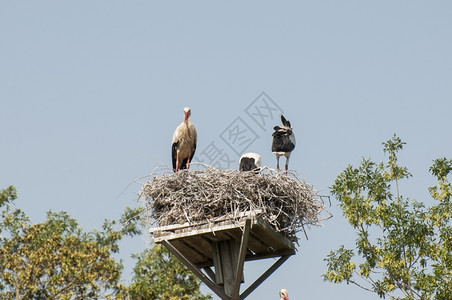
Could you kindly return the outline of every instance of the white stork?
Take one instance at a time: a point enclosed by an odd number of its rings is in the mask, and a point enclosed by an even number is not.
[[[280,297],[280,300],[289,300],[288,293],[289,292],[285,289],[281,289],[279,293]]]
[[[191,109],[188,107],[184,107],[184,120],[176,129],[173,135],[172,142],[172,162],[174,173],[181,169],[188,169],[190,162],[194,155],[196,149],[197,139],[197,134],[196,129],[190,119],[191,113]]]
[[[261,157],[259,154],[255,153],[245,153],[240,157],[239,166],[239,171],[259,171],[259,170],[261,166]]]
[[[277,163],[277,170],[279,173],[279,158],[284,155],[286,157],[285,170],[286,175],[287,173],[289,160],[291,153],[295,147],[295,137],[290,122],[281,114],[281,119],[283,126],[275,126],[274,129],[272,145],[272,152],[276,155]]]

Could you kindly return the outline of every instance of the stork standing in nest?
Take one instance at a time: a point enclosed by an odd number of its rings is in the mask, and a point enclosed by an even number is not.
[[[176,129],[173,135],[172,144],[172,159],[173,171],[176,172],[181,169],[189,169],[190,162],[194,155],[196,149],[197,139],[197,134],[196,129],[190,119],[191,113],[191,109],[188,107],[184,107],[184,120]]]
[[[276,155],[277,163],[277,170],[279,173],[279,160],[280,156],[286,156],[285,168],[285,172],[287,175],[288,168],[288,164],[291,153],[295,147],[295,137],[290,122],[281,114],[281,119],[283,126],[275,126],[274,129],[272,145],[272,152]]]

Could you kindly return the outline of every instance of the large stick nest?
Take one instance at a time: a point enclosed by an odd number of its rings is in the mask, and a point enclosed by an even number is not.
[[[303,230],[305,225],[320,225],[320,214],[325,207],[321,198],[311,185],[299,180],[294,176],[287,176],[268,170],[259,174],[230,170],[220,170],[210,167],[204,170],[182,170],[174,174],[168,174],[156,177],[144,184],[140,195],[145,201],[149,216],[153,220],[151,225],[162,226],[176,224],[191,223],[204,220],[208,222],[214,218],[221,217],[231,220],[238,220],[248,213],[254,213],[273,226],[275,230],[282,233],[292,241],[297,241],[296,233]]]

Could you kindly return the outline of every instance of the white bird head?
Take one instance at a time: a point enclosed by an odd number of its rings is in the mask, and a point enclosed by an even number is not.
[[[190,107],[185,107],[184,110],[184,122],[188,120],[189,119],[191,115],[191,111]]]
[[[288,293],[289,292],[285,289],[281,289],[279,293],[280,297],[280,300],[289,300]]]

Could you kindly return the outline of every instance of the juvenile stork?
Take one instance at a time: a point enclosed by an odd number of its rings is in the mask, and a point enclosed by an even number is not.
[[[239,166],[239,171],[253,171],[257,172],[260,170],[261,164],[261,157],[259,154],[255,153],[245,153],[240,157]]]
[[[288,293],[289,292],[285,289],[281,289],[279,293],[280,297],[280,300],[289,300]]]
[[[191,113],[191,109],[188,107],[184,107],[184,120],[176,129],[173,135],[172,142],[172,159],[173,171],[176,172],[181,169],[188,169],[190,162],[194,155],[196,149],[197,139],[197,134],[196,129],[190,119]]]
[[[284,155],[286,158],[285,168],[285,172],[287,175],[288,165],[289,160],[291,153],[295,147],[295,137],[290,122],[281,114],[281,119],[283,126],[275,126],[274,129],[272,145],[272,152],[276,155],[277,163],[277,170],[279,173],[279,158]]]

